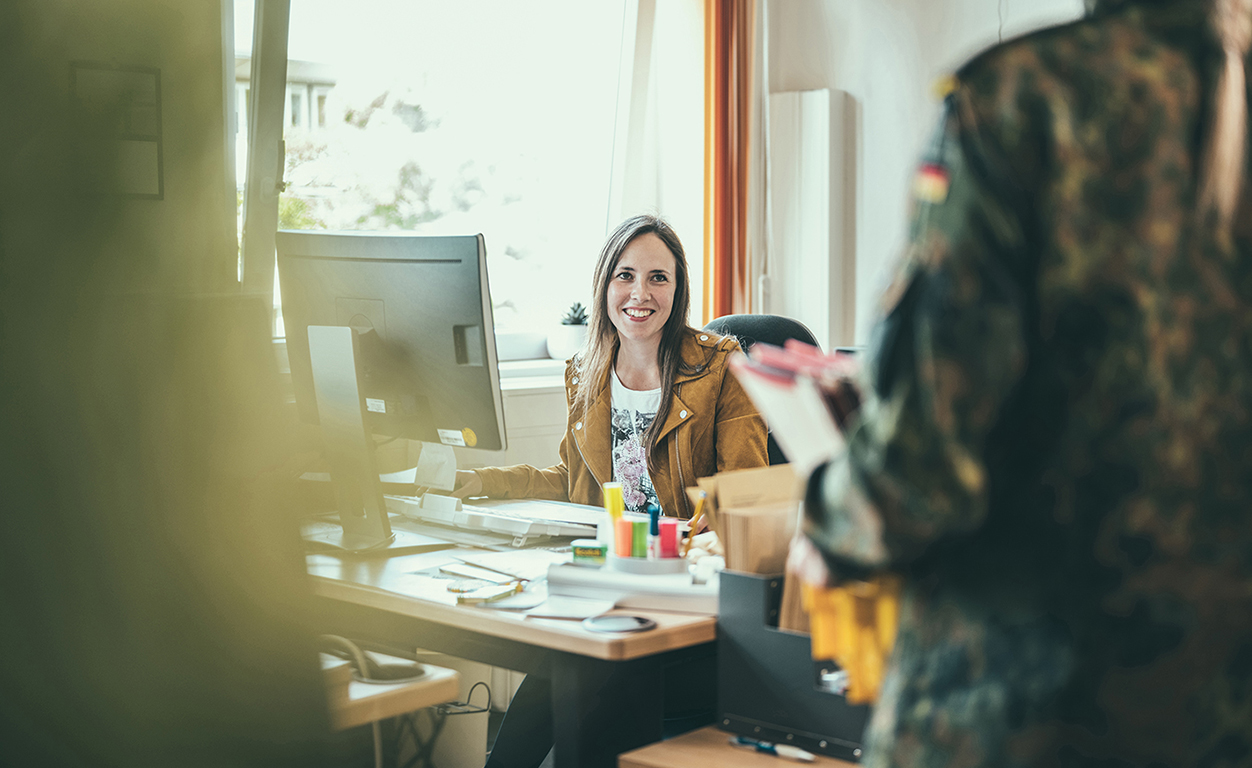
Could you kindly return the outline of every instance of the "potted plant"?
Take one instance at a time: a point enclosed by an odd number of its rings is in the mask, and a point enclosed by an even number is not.
[[[547,337],[547,350],[550,358],[563,360],[570,358],[582,348],[586,340],[588,327],[588,318],[586,308],[579,302],[575,302],[561,319],[560,325],[552,330]]]

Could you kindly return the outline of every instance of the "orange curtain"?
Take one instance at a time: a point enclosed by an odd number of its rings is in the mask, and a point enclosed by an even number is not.
[[[755,0],[705,0],[705,256],[703,313],[705,322],[722,315],[750,311],[749,257],[747,235],[748,200],[749,146],[755,6]]]

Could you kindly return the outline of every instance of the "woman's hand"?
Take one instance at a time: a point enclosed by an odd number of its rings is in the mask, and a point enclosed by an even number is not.
[[[456,470],[455,487],[451,493],[452,496],[463,499],[468,497],[479,496],[483,495],[483,489],[482,482],[477,473],[467,470]]]

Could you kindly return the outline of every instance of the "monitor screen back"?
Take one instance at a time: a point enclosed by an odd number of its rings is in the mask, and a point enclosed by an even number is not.
[[[310,325],[349,326],[357,331],[367,426],[374,434],[491,450],[504,448],[504,428],[483,236],[425,236],[406,234],[347,233],[281,231],[277,238],[279,275],[291,373],[299,412],[305,421],[317,423],[317,407],[310,362],[307,329]]]

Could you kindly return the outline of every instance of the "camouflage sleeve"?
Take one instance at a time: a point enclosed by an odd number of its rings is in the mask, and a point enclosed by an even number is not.
[[[900,566],[916,558],[934,541],[973,530],[985,519],[988,493],[986,446],[1003,406],[1024,370],[1026,359],[1025,218],[1011,175],[980,131],[966,92],[958,89],[947,99],[944,117],[917,173],[910,243],[889,289],[862,374],[862,408],[849,434],[847,455],[817,470],[810,481],[805,524],[807,533],[839,570]]]

